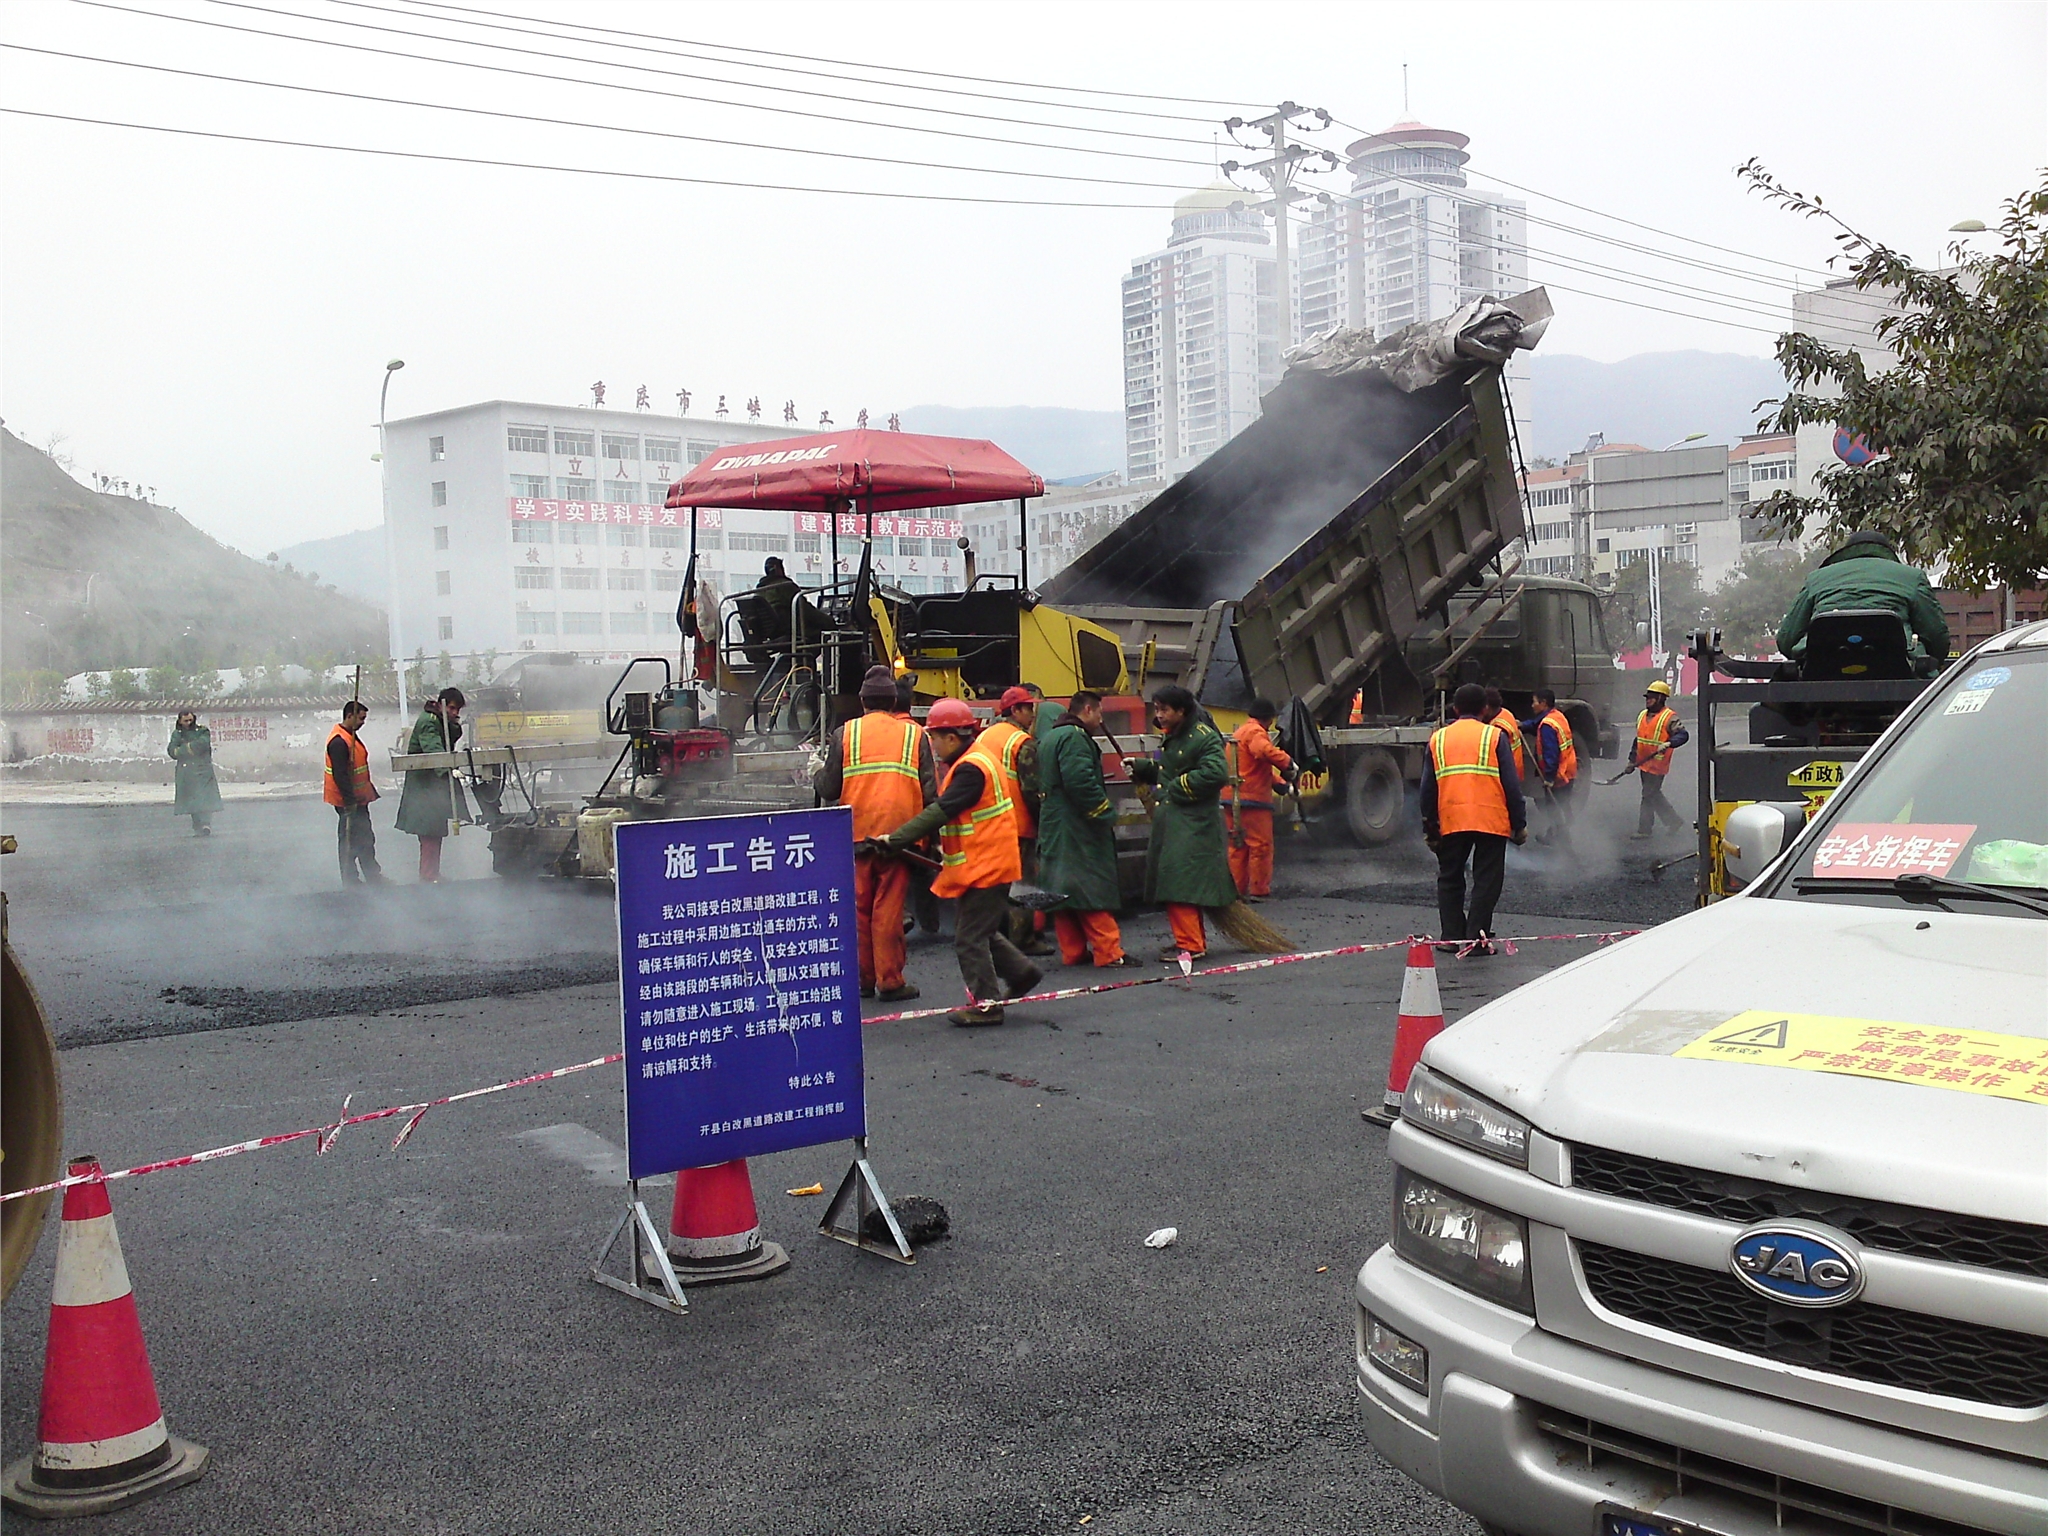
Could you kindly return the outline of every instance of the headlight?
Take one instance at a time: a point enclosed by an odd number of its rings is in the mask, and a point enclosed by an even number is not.
[[[1396,1183],[1393,1245],[1398,1256],[1478,1296],[1533,1316],[1533,1292],[1529,1273],[1527,1227],[1522,1220],[1439,1187],[1405,1169],[1399,1169]]]
[[[1393,1329],[1368,1312],[1364,1318],[1364,1342],[1366,1356],[1377,1368],[1418,1392],[1427,1395],[1429,1389],[1427,1349]]]
[[[1402,1103],[1402,1118],[1417,1126],[1518,1167],[1527,1167],[1530,1123],[1429,1070],[1419,1064],[1413,1070]]]

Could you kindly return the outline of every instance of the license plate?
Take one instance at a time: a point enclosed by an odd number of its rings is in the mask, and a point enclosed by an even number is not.
[[[1599,1536],[1711,1536],[1702,1528],[1687,1522],[1667,1520],[1627,1513],[1602,1512]]]

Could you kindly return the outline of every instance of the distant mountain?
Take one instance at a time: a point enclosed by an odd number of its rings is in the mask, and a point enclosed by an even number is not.
[[[924,405],[901,411],[904,430],[935,435],[989,439],[1047,480],[1122,469],[1125,461],[1124,424],[1121,412],[1028,406],[973,408]]]
[[[384,649],[385,623],[377,608],[312,581],[306,574],[252,559],[206,535],[177,513],[142,500],[88,491],[46,454],[0,429],[0,537],[7,557],[0,567],[0,650],[9,672],[48,670],[67,675],[92,668],[174,666],[188,672],[269,660],[335,662],[375,656]]]
[[[281,562],[288,562],[305,571],[318,573],[320,582],[332,584],[341,592],[383,608],[390,586],[382,527],[374,527],[340,535],[300,543],[277,550]]]
[[[1604,433],[1609,442],[1637,442],[1655,449],[1700,431],[1712,442],[1731,443],[1757,430],[1758,402],[1780,396],[1786,384],[1774,360],[1743,355],[1688,351],[1647,353],[1608,363],[1571,355],[1546,355],[1540,349],[1530,355],[1532,431],[1523,444],[1528,454],[1559,460],[1582,447],[1589,434]]]

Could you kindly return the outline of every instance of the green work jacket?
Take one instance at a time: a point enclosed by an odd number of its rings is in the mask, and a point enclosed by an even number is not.
[[[1165,741],[1159,765],[1158,787],[1148,847],[1146,893],[1153,901],[1217,908],[1231,905],[1238,895],[1229,867],[1226,834],[1219,796],[1229,780],[1223,740],[1213,725],[1192,718]]]
[[[1101,746],[1077,721],[1065,716],[1038,740],[1037,783],[1040,793],[1037,849],[1039,886],[1068,897],[1061,907],[1074,911],[1117,911],[1121,905],[1115,845],[1116,812],[1107,792],[1101,765]]]

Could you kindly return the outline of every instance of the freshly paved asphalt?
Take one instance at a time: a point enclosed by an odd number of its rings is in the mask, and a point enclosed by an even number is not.
[[[844,1172],[843,1146],[783,1154],[754,1165],[764,1227],[797,1261],[772,1281],[696,1294],[692,1316],[674,1319],[591,1284],[587,1264],[624,1198],[602,1143],[621,1142],[618,1079],[610,1068],[436,1112],[394,1153],[388,1124],[351,1129],[325,1158],[300,1144],[113,1186],[121,1232],[172,1429],[214,1450],[202,1482],[101,1521],[107,1533],[406,1529],[464,1533],[646,1528],[791,1533],[1092,1530],[1147,1533],[1475,1529],[1379,1460],[1362,1437],[1351,1382],[1352,1278],[1384,1233],[1390,1181],[1383,1136],[1357,1117],[1379,1095],[1402,974],[1399,951],[1018,1009],[1002,1030],[958,1031],[937,1020],[878,1025],[866,1032],[872,1155],[891,1195],[930,1194],[949,1208],[955,1233],[906,1270],[814,1236],[822,1202],[782,1193]],[[609,902],[559,888],[471,880],[350,897],[333,893],[325,808],[288,801],[251,807],[200,844],[159,811],[8,810],[25,851],[4,861],[17,943],[65,1041],[66,1145],[117,1165],[333,1119],[348,1093],[358,1110],[487,1083],[617,1048]],[[1262,910],[1307,948],[1432,928],[1419,847],[1363,854],[1297,835],[1285,848],[1278,901]],[[1541,933],[1581,908],[1608,924],[1670,917],[1690,903],[1684,884],[1649,885],[1639,851],[1573,876],[1517,852],[1502,928]],[[32,1449],[54,1243],[47,1240],[9,1303],[0,1436],[8,1460]],[[1585,949],[1561,943],[1442,970],[1451,1018]],[[959,986],[947,943],[914,944],[910,976],[943,1003]],[[482,875],[482,837],[451,845],[450,874]],[[1127,925],[1134,954],[1157,948],[1164,924],[1148,913]],[[1631,786],[1598,803],[1596,826],[1634,812]],[[1169,1224],[1179,1244],[1148,1251],[1144,1234]],[[385,836],[396,873],[412,840]]]

